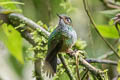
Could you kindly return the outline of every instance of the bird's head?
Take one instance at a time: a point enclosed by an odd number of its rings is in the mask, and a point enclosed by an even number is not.
[[[58,13],[57,15],[59,18],[59,24],[62,25],[68,25],[72,26],[72,22],[71,18],[63,14],[59,15]]]

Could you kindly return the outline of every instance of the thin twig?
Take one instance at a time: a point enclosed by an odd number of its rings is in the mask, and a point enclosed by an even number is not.
[[[81,80],[85,80],[84,79],[86,76],[88,72],[88,71],[87,69],[81,79]]]
[[[120,9],[120,5],[117,4],[112,2],[113,1],[107,0],[100,0],[106,7],[116,9]]]
[[[78,80],[81,80],[79,70],[79,57],[78,59],[79,55],[77,54],[75,55],[76,61],[76,68]]]
[[[101,74],[105,73],[99,69],[97,69],[93,66],[90,64],[85,60],[81,57],[79,57],[79,61],[81,61],[79,63],[85,67],[87,68],[85,69],[87,69],[92,73],[101,79]]]
[[[94,59],[84,59],[89,63],[97,63],[106,64],[113,65],[117,66],[118,65],[116,61],[106,60]]]
[[[64,66],[64,68],[65,68],[67,73],[68,73],[70,80],[75,80],[74,76],[70,74],[72,74],[72,73],[67,66],[65,62],[65,61],[64,57],[60,54],[58,54],[59,57],[61,61]]]
[[[109,57],[113,55],[115,53],[112,51],[110,51],[101,56],[96,59],[104,59]]]
[[[91,13],[90,15],[88,8],[87,10],[86,0],[83,0],[84,8],[90,20],[90,21],[92,24],[94,28],[101,38],[111,50],[115,53],[116,57],[120,59],[120,57],[116,51],[110,43],[106,40],[105,40],[98,30],[96,25],[92,17],[91,18]]]
[[[118,25],[120,24],[116,23],[115,26],[116,29],[118,33],[120,39],[120,31]]]

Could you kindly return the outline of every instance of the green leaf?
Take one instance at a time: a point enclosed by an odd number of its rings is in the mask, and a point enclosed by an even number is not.
[[[6,9],[14,10],[17,9],[16,3],[17,4],[24,4],[20,2],[10,1],[12,0],[0,0],[0,6],[1,6]]]
[[[103,25],[97,25],[97,28],[103,37],[107,38],[111,38],[114,39],[119,38],[118,32],[117,31],[115,27],[116,26]],[[120,27],[120,26],[119,25],[119,27]]]
[[[2,2],[1,1],[0,6],[3,5],[15,4],[19,4],[24,5],[24,3],[13,1],[5,1],[7,2]]]
[[[0,40],[2,40],[10,52],[11,54],[12,55],[21,63],[23,64],[24,62],[22,52],[22,38],[20,34],[18,34],[20,33],[16,31],[11,25],[3,24],[1,28],[0,29],[0,38],[1,36]]]

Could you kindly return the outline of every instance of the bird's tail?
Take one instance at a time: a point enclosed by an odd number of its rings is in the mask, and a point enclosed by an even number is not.
[[[52,55],[47,55],[46,59],[45,60],[43,68],[44,72],[48,73],[47,74],[47,76],[54,76],[56,72],[57,62],[57,53],[53,52],[55,53],[50,54]]]
[[[53,77],[56,72],[57,64],[57,54],[61,48],[62,47],[63,41],[60,41],[60,43],[58,43],[54,49],[50,50],[48,48],[48,53],[45,60],[44,67],[44,69],[43,67],[44,71],[46,71],[49,76],[51,76],[52,75]]]

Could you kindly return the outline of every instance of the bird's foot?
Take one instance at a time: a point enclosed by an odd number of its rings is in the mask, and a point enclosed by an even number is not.
[[[73,57],[71,56],[78,56],[80,53],[83,57],[85,53],[85,51],[81,50],[73,50],[71,49],[66,52],[70,55],[69,56]]]
[[[73,56],[75,52],[71,49],[70,49],[65,53],[67,53],[71,56]]]
[[[87,58],[85,56],[86,52],[83,50],[77,50],[75,54],[75,56],[80,56],[84,58]]]

